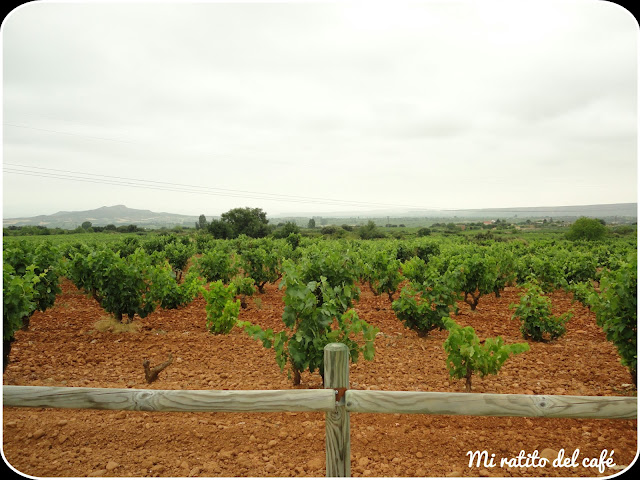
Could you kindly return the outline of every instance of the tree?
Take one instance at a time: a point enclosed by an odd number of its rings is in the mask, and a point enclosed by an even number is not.
[[[81,226],[83,230],[87,230],[92,227],[92,223],[90,221],[86,221],[82,223]]]
[[[232,238],[233,234],[232,228],[230,224],[221,220],[212,220],[209,224],[207,228],[208,232],[216,239],[227,239]]]
[[[606,228],[600,220],[586,217],[581,217],[572,224],[566,236],[570,240],[587,240],[591,241],[600,240],[606,236],[607,230]]]
[[[360,227],[358,233],[361,239],[366,239],[381,238],[386,237],[384,233],[379,231],[374,221],[369,220],[366,225]]]
[[[317,226],[316,225],[315,219],[311,218],[308,222],[307,228],[312,229],[313,229]]]
[[[336,226],[330,225],[328,226],[326,226],[322,227],[320,233],[324,235],[330,235],[335,234],[338,230]]]
[[[288,221],[278,228],[273,233],[273,238],[280,238],[280,239],[289,237],[292,234],[299,234],[300,230],[296,223],[291,221]]]
[[[141,230],[143,229],[139,229],[136,225],[132,224],[130,225],[122,225],[117,227],[116,229],[118,232],[129,233],[133,233]]]
[[[199,217],[198,221],[196,224],[196,229],[199,230],[206,230],[207,228],[208,223],[206,219],[205,215],[201,214]]]
[[[252,208],[246,207],[244,208],[236,208],[222,214],[219,223],[226,225],[229,229],[223,232],[229,236],[225,237],[216,237],[219,238],[235,238],[242,234],[254,238],[261,238],[269,235],[268,220],[266,217],[266,212],[259,208]],[[215,227],[223,229],[220,224]]]

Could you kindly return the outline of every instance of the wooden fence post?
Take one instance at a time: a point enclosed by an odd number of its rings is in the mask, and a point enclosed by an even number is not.
[[[332,343],[324,346],[324,387],[334,389],[338,399],[338,392],[341,392],[340,401],[336,402],[335,411],[326,413],[326,477],[350,477],[350,418],[345,405],[344,392],[349,386],[349,351],[347,345],[340,343]]]

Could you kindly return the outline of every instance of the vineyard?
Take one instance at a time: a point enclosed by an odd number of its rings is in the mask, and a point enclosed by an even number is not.
[[[238,238],[221,240],[201,232],[194,235],[123,236],[107,243],[79,241],[53,243],[5,238],[3,253],[4,384],[79,387],[239,390],[317,388],[323,387],[323,348],[334,341],[348,345],[350,356],[351,389],[376,390],[611,396],[635,396],[637,379],[637,237],[618,237],[597,241],[577,241],[556,237],[499,241],[444,236],[369,240],[310,238],[295,233],[284,238]],[[19,471],[33,476],[324,476],[324,414],[302,412],[253,414],[67,410],[3,407],[3,449],[7,461]],[[610,476],[633,462],[637,449],[637,420],[599,420],[382,414],[352,414],[351,427],[352,476]],[[592,458],[613,450],[616,466],[603,472],[590,465],[555,468],[470,466],[468,451],[484,451],[508,458],[537,450],[555,457],[561,449]],[[159,366],[150,379],[148,366]]]

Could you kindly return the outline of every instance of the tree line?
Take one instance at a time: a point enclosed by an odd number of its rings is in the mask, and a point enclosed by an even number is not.
[[[202,213],[195,224],[195,231],[207,233],[218,239],[233,239],[243,235],[252,238],[263,238],[269,236],[276,238],[287,238],[292,235],[299,235],[304,232],[295,222],[289,221],[275,225],[270,223],[266,212],[260,208],[245,207],[232,209],[222,214],[219,219],[208,220]],[[54,235],[80,233],[137,233],[170,231],[166,227],[159,229],[145,229],[134,224],[117,226],[113,224],[102,226],[94,226],[89,220],[74,229],[50,228],[43,226],[11,226],[3,228],[3,236]],[[584,217],[580,217],[566,229],[566,238],[570,240],[601,240],[611,234],[618,235],[628,235],[636,232],[636,227],[627,225],[608,227],[602,219]],[[385,238],[390,235],[372,220],[368,220],[366,224],[355,227],[351,225],[327,225],[317,228],[315,219],[311,218],[307,225],[307,235],[309,231],[334,238],[355,237],[366,240],[371,239]],[[446,234],[458,234],[465,230],[481,229],[476,235],[478,240],[494,240],[492,231],[511,228],[513,233],[517,233],[515,226],[499,219],[489,225],[481,222],[461,224],[447,223],[435,223],[428,227],[421,227],[415,231],[415,236],[424,237],[442,231]],[[170,230],[176,233],[184,232],[184,227],[176,226]],[[392,236],[401,239],[403,234],[395,232]]]

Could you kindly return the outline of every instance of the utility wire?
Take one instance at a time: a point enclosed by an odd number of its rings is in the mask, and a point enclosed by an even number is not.
[[[60,134],[78,137],[88,138],[90,139],[107,141],[123,143],[134,144],[135,142],[104,137],[99,137],[62,131],[54,130],[47,129],[34,127],[3,122],[3,125],[18,128],[34,130],[43,132]]]
[[[425,207],[382,203],[353,201],[328,198],[296,196],[292,195],[229,189],[177,183],[138,179],[134,178],[75,171],[30,166],[5,162],[3,169],[5,173],[55,179],[129,187],[206,195],[281,201],[293,203],[318,203],[336,206],[369,207],[398,207],[414,209],[425,209]]]
[[[4,168],[4,173],[72,181],[148,189],[172,191],[186,193],[279,201],[293,203],[307,203],[330,205],[334,206],[402,208],[424,210],[429,208],[420,206],[344,200],[340,199],[279,194],[212,187],[140,179],[67,170],[55,169],[10,163],[5,162],[4,165],[18,168]],[[3,125],[12,127],[87,138],[90,139],[132,144],[136,142],[103,137],[92,136],[62,131],[46,129],[4,122]]]
[[[322,204],[335,206],[402,208],[423,210],[428,207],[372,202],[353,201],[331,198],[299,196],[213,187],[141,179],[76,171],[47,168],[5,162],[4,165],[12,168],[4,168],[4,173],[89,183],[93,183],[147,189],[172,191],[186,193],[277,201],[293,203]],[[3,125],[13,127],[86,138],[90,139],[132,144],[136,142],[103,137],[92,136],[56,130],[46,129],[4,122]]]
[[[103,175],[73,171],[29,166],[10,163],[4,163],[3,173],[82,182],[171,192],[203,195],[278,201],[303,204],[321,204],[335,206],[366,207],[400,207],[423,210],[437,210],[448,213],[469,211],[475,209],[439,209],[391,204],[373,203],[322,198],[307,197],[236,190],[148,180],[143,180],[117,176]],[[510,214],[521,215],[529,213],[556,215],[564,215],[566,212],[546,207],[531,208],[524,207],[519,209],[489,208],[484,210],[494,211],[495,215],[505,215]],[[36,172],[13,167],[15,166],[40,170]],[[215,192],[219,189],[223,192]],[[569,209],[572,207],[563,207]]]
[[[275,194],[251,191],[230,189],[215,187],[209,187],[187,184],[138,179],[126,177],[82,172],[77,171],[56,169],[40,167],[33,167],[24,165],[9,163],[4,164],[14,167],[26,168],[51,172],[60,172],[66,174],[74,174],[92,177],[112,179],[119,181],[132,181],[137,182],[142,185],[149,184],[155,184],[165,186],[193,188],[208,191],[220,191],[231,192],[235,194],[241,193],[275,197],[278,199],[296,199],[320,201],[345,202],[342,200],[298,196],[282,194]],[[348,203],[363,203],[368,205],[367,202],[355,202]]]
[[[203,190],[196,190],[166,186],[157,186],[124,181],[114,181],[106,179],[96,179],[44,172],[32,172],[9,169],[5,168],[3,172],[7,173],[31,176],[35,177],[77,181],[85,183],[92,183],[108,185],[165,191],[181,193],[188,193],[215,196],[221,196],[241,198],[248,198],[264,200],[283,200],[278,198],[271,198],[244,194],[222,193],[216,193]],[[317,201],[305,200],[285,200],[296,203],[318,203]],[[333,205],[346,205],[343,203],[332,203],[326,202]]]

